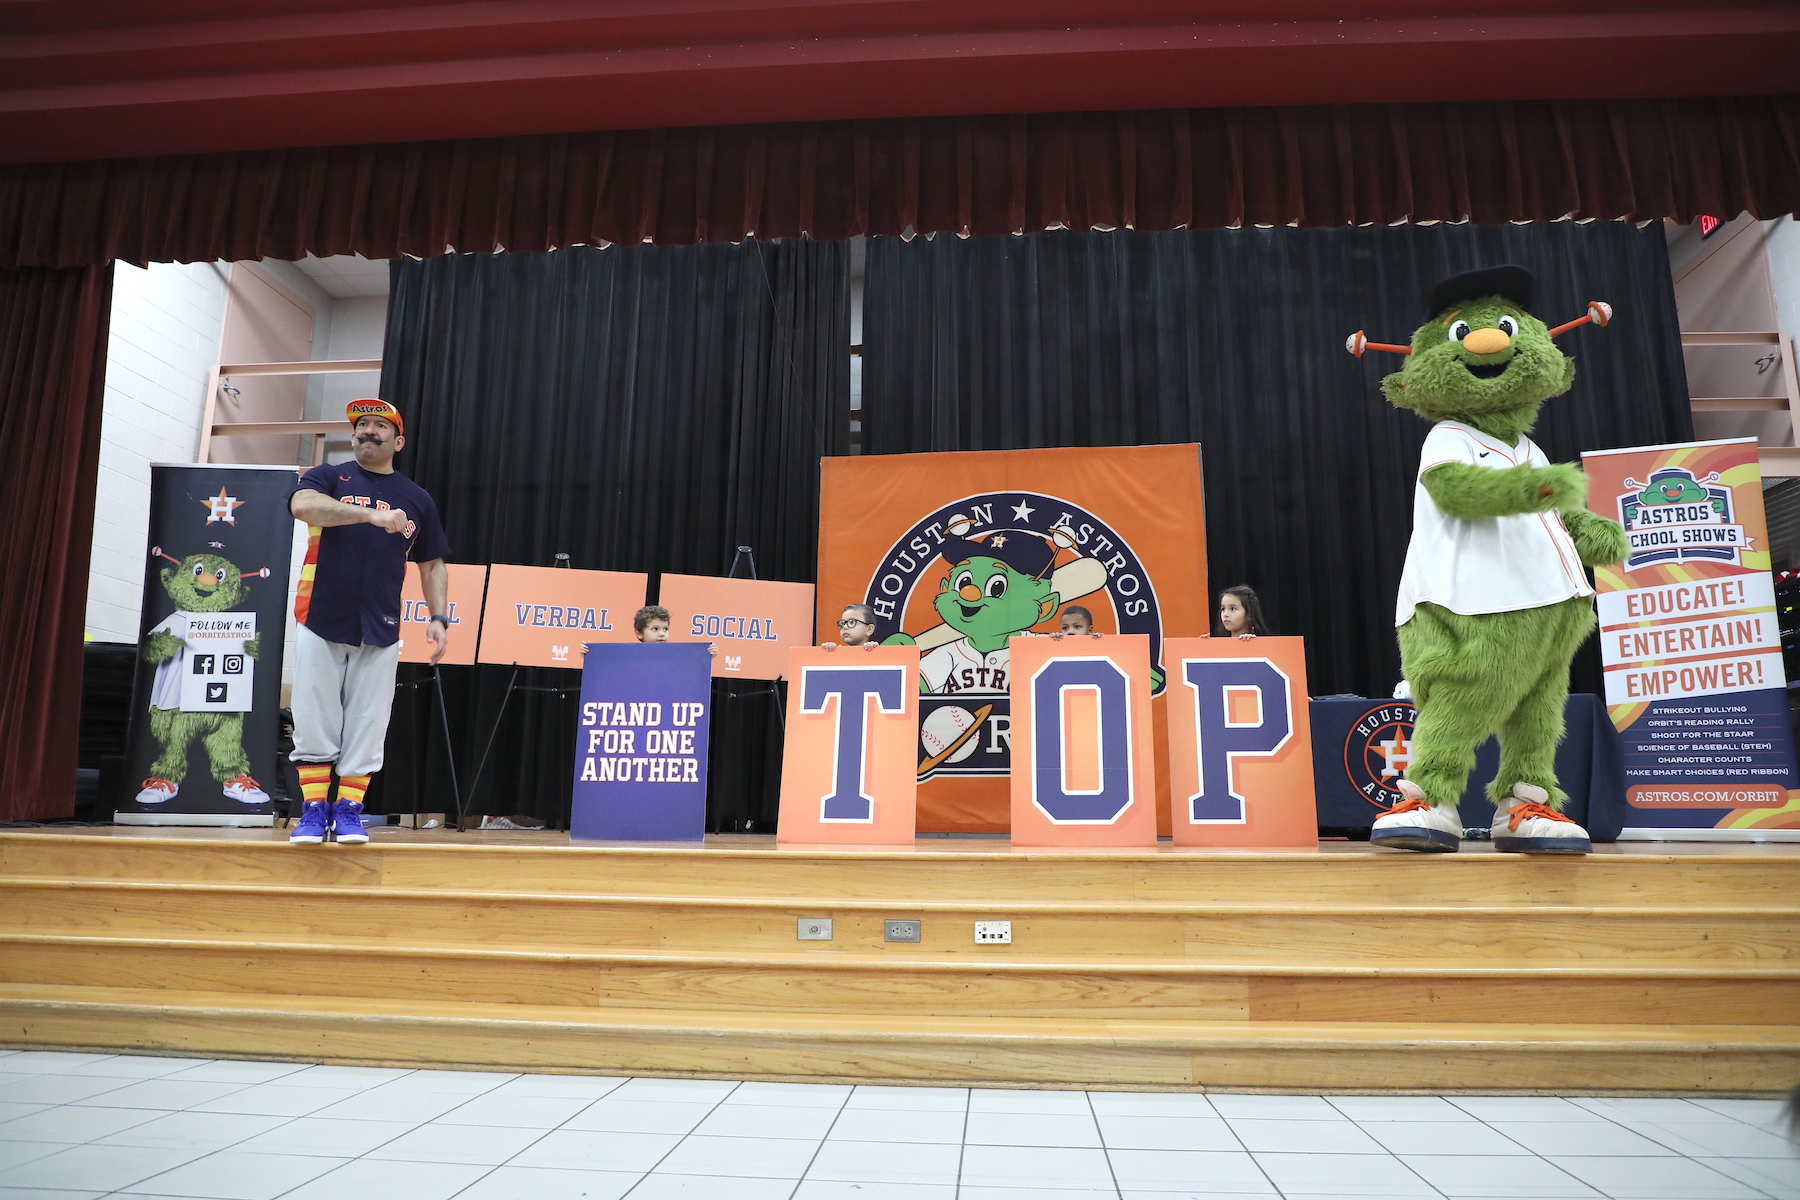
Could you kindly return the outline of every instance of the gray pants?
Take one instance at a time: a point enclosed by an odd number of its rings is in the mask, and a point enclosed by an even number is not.
[[[296,661],[291,703],[295,726],[292,762],[309,764],[335,763],[339,777],[371,774],[381,769],[398,663],[399,644],[383,647],[341,644],[325,640],[302,624],[296,630]]]

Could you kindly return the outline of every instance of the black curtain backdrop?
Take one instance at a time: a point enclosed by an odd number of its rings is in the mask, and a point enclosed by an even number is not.
[[[1163,233],[1054,231],[1013,237],[874,238],[869,243],[864,299],[863,436],[866,453],[1200,442],[1203,446],[1209,581],[1213,590],[1244,582],[1257,588],[1277,633],[1305,635],[1311,693],[1387,696],[1400,675],[1392,612],[1410,529],[1414,480],[1427,422],[1386,404],[1376,385],[1401,359],[1372,351],[1359,362],[1344,350],[1345,336],[1364,328],[1371,340],[1405,344],[1420,321],[1429,286],[1451,273],[1499,262],[1522,262],[1538,276],[1536,314],[1553,326],[1582,315],[1592,298],[1613,303],[1617,318],[1603,331],[1586,326],[1558,340],[1579,362],[1574,389],[1547,404],[1533,435],[1553,461],[1572,461],[1581,450],[1688,440],[1693,430],[1662,223],[1563,222],[1520,225],[1226,230]],[[1598,657],[1591,640],[1573,674],[1577,690],[1599,691]]]
[[[849,244],[793,241],[688,247],[580,247],[545,253],[458,255],[393,263],[381,392],[406,416],[409,437],[398,466],[435,496],[458,562],[553,566],[556,552],[569,553],[571,567],[652,573],[727,574],[739,545],[752,546],[760,578],[807,582],[815,579],[819,457],[848,451]],[[544,691],[518,693],[496,725],[509,667],[444,667],[457,770],[465,793],[493,730],[493,750],[472,800],[475,812],[559,818],[568,798],[575,702]],[[768,684],[715,682],[709,822],[716,830],[773,820],[779,787],[780,715]],[[380,801],[386,811],[445,811],[450,797],[443,742],[428,685],[397,701]],[[577,670],[522,669],[518,682],[531,687],[577,687]],[[424,668],[403,668],[403,682],[428,675]]]

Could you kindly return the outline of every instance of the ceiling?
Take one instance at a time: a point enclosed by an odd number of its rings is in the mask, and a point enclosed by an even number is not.
[[[415,0],[0,0],[0,163],[672,126],[1079,110],[1399,102],[1773,94],[1794,91],[1800,52],[1800,4],[1767,0],[1470,0],[1106,0],[537,0],[426,3]]]
[[[390,293],[388,260],[370,260],[358,255],[346,255],[321,258],[309,255],[295,264],[334,299],[386,296]]]

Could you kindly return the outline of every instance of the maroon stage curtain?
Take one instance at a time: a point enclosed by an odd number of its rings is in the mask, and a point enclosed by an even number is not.
[[[0,271],[0,444],[7,447],[7,471],[0,478],[0,732],[0,821],[70,816],[74,811],[86,598],[101,427],[112,279],[110,264],[67,269]]]
[[[691,128],[345,147],[0,167],[0,267],[304,257],[357,252],[371,258],[550,248],[600,242],[687,244],[738,239],[947,231],[992,234],[1058,227],[1208,228],[1250,224],[1320,226],[1466,220],[1485,224],[1525,220],[1779,216],[1800,208],[1800,96],[1735,98],[1387,105],[1058,114]]]

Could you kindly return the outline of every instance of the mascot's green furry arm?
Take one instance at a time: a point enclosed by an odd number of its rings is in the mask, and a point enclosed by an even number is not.
[[[1441,852],[1458,850],[1463,829],[1457,807],[1480,744],[1496,733],[1501,745],[1500,769],[1488,792],[1495,803],[1494,840],[1502,852],[1586,853],[1592,848],[1586,831],[1559,812],[1565,798],[1553,771],[1573,655],[1595,626],[1592,593],[1581,567],[1621,561],[1629,548],[1621,526],[1586,510],[1587,479],[1574,464],[1551,464],[1527,436],[1543,403],[1571,388],[1576,364],[1555,346],[1554,336],[1584,322],[1608,323],[1612,310],[1596,301],[1586,317],[1551,330],[1529,313],[1534,283],[1524,267],[1504,266],[1456,276],[1433,289],[1426,320],[1406,347],[1368,343],[1360,332],[1348,341],[1353,354],[1372,348],[1407,354],[1406,366],[1381,384],[1388,400],[1435,423],[1423,449],[1414,506],[1414,531],[1400,588],[1396,622],[1404,672],[1419,714],[1400,802],[1375,821],[1371,842],[1404,849]]]

